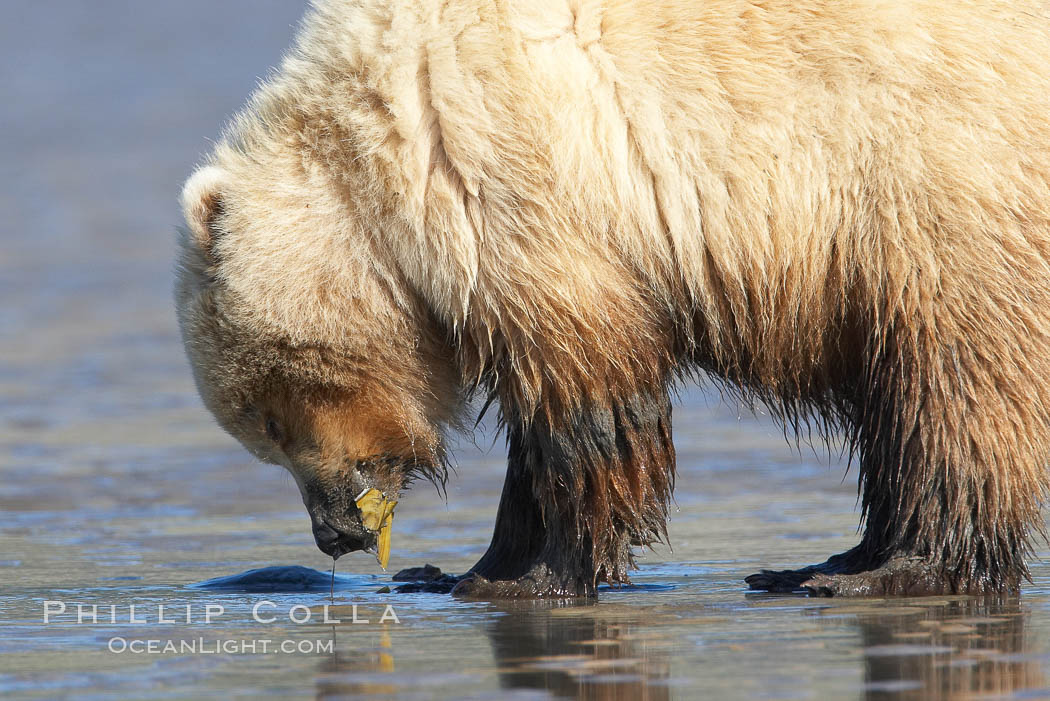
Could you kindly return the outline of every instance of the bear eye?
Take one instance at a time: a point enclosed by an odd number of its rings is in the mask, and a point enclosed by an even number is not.
[[[268,438],[275,443],[280,444],[283,440],[283,433],[277,421],[272,418],[267,418],[265,425],[265,431]]]

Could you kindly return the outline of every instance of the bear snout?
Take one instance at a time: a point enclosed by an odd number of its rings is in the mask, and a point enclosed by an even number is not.
[[[311,518],[313,535],[318,548],[324,553],[336,559],[347,553],[372,548],[376,543],[376,534],[363,526],[359,513],[347,514],[333,514],[321,505],[308,509]]]

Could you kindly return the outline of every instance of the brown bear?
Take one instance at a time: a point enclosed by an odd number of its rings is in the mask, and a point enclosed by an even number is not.
[[[370,489],[390,503],[413,477],[445,480],[444,435],[461,427],[472,395],[496,402],[510,443],[508,471],[490,548],[458,585],[457,594],[482,597],[591,595],[599,582],[626,583],[633,550],[663,538],[674,473],[669,387],[697,373],[711,374],[747,398],[767,403],[790,428],[845,434],[860,475],[864,533],[859,546],[820,565],[748,577],[751,588],[854,596],[1015,591],[1027,573],[1025,557],[1042,526],[1050,431],[1050,12],[1042,1],[614,0],[319,0],[308,14],[292,50],[237,117],[182,194],[186,218],[176,292],[181,329],[202,398],[221,424],[258,457],[289,468],[302,491],[318,546],[330,555],[377,547],[376,525],[366,526],[356,500]]]

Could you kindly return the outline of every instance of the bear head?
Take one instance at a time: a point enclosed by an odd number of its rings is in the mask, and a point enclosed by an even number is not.
[[[180,329],[200,396],[219,424],[259,459],[286,467],[294,477],[308,511],[317,547],[330,556],[376,547],[377,534],[355,503],[362,493],[375,489],[391,502],[410,480],[421,476],[443,486],[446,473],[443,437],[463,402],[448,338],[371,233],[376,221],[347,198],[321,169],[311,169],[294,149],[252,152],[221,143],[212,159],[188,180],[181,195],[186,227],[181,231],[175,295]]]

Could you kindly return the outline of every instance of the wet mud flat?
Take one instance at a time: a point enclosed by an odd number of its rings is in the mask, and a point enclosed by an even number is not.
[[[162,586],[123,582],[72,589],[9,590],[0,599],[5,615],[4,643],[0,643],[0,690],[6,697],[163,698],[237,697],[332,698],[372,694],[397,698],[493,698],[500,696],[587,698],[1041,698],[1047,696],[1047,600],[1041,593],[999,603],[962,597],[850,601],[742,593],[733,563],[711,561],[644,565],[630,588],[602,590],[598,601],[460,602],[444,595],[387,593],[388,577],[377,574],[341,574],[334,595],[316,590],[330,573],[274,566],[266,576],[239,574],[208,586]],[[49,623],[41,625],[41,607],[48,607]],[[69,602],[62,612],[53,597]]]
[[[446,501],[422,484],[400,503],[389,570],[383,573],[370,553],[340,557],[333,592],[329,559],[315,549],[294,483],[278,468],[249,463],[234,445],[208,439],[211,428],[201,425],[201,449],[186,450],[185,434],[175,439],[157,433],[141,461],[103,460],[77,470],[79,450],[58,432],[37,439],[66,468],[59,498],[51,472],[6,488],[19,495],[0,532],[5,560],[0,565],[0,694],[17,698],[193,698],[220,697],[339,698],[368,694],[397,698],[700,698],[831,698],[1042,697],[1050,695],[1050,569],[1035,561],[1034,580],[1017,600],[985,601],[963,597],[851,601],[748,593],[742,578],[764,566],[782,567],[817,561],[850,545],[856,537],[855,487],[826,456],[792,449],[773,425],[738,413],[707,391],[685,393],[676,416],[681,468],[670,528],[671,546],[643,553],[631,587],[602,589],[596,601],[464,602],[442,594],[397,594],[390,576],[400,568],[432,563],[451,573],[465,571],[488,543],[502,478],[503,455],[498,439],[457,445],[458,467]],[[124,482],[146,491],[129,503],[110,503],[106,494]],[[179,471],[180,478],[153,479],[157,464]],[[68,494],[79,494],[84,506],[69,503]]]

